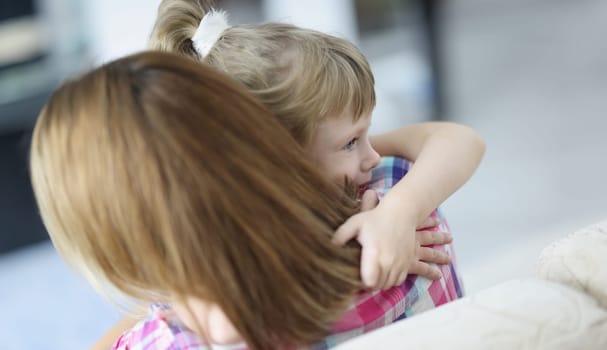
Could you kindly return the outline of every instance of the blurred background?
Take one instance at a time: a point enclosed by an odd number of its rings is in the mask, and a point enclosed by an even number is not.
[[[607,161],[607,2],[599,0],[556,1],[552,0],[305,0],[224,0],[218,4],[230,12],[232,24],[276,20],[285,21],[343,36],[356,42],[369,59],[376,74],[378,101],[372,131],[380,132],[405,124],[431,120],[450,120],[474,127],[487,141],[487,154],[476,175],[442,206],[455,236],[455,247],[468,294],[510,278],[533,276],[535,260],[542,248],[550,242],[584,226],[607,218]],[[90,345],[121,316],[64,265],[54,251],[41,224],[31,192],[26,163],[29,138],[34,120],[50,92],[66,77],[109,60],[144,48],[155,16],[158,0],[0,0],[0,308],[4,315],[0,321],[1,349],[83,349]]]

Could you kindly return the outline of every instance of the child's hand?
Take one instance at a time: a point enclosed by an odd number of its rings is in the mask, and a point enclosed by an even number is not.
[[[378,289],[386,289],[403,283],[409,273],[416,274],[433,279],[437,279],[441,276],[439,270],[427,263],[445,264],[450,262],[450,258],[446,254],[424,246],[434,244],[448,244],[452,239],[450,235],[442,232],[424,231],[416,232],[414,220],[404,220],[405,215],[395,215],[391,208],[379,206],[375,207],[377,197],[374,191],[370,190],[364,193],[362,200],[362,212],[348,219],[336,232],[333,238],[334,243],[341,245],[352,239],[356,238],[362,247],[361,268],[361,277],[364,287]],[[427,227],[436,225],[436,219],[428,219],[420,226]]]

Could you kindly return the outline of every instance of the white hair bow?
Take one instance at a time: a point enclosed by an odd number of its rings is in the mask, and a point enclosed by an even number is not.
[[[204,16],[192,39],[194,48],[195,48],[199,55],[203,57],[207,55],[211,49],[219,39],[224,30],[229,27],[225,11],[220,11],[212,10]]]

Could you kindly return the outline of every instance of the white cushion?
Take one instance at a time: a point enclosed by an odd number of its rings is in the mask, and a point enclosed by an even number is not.
[[[526,349],[542,350],[567,349],[607,349],[607,310],[600,307],[595,299],[571,287],[550,281],[534,279],[508,281],[470,296],[383,328],[345,343],[335,348],[339,350],[378,349],[452,349],[480,350],[493,349],[497,350]]]
[[[607,221],[579,230],[563,239],[557,241],[544,249],[540,255],[537,266],[537,273],[539,277],[572,286],[591,295],[598,300],[603,307],[607,308]]]

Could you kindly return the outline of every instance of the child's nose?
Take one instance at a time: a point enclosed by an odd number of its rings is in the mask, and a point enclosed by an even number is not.
[[[375,151],[370,144],[371,143],[367,143],[367,150],[366,155],[362,163],[361,162],[362,169],[360,169],[364,172],[367,172],[376,167],[379,163],[381,158],[379,154]]]

